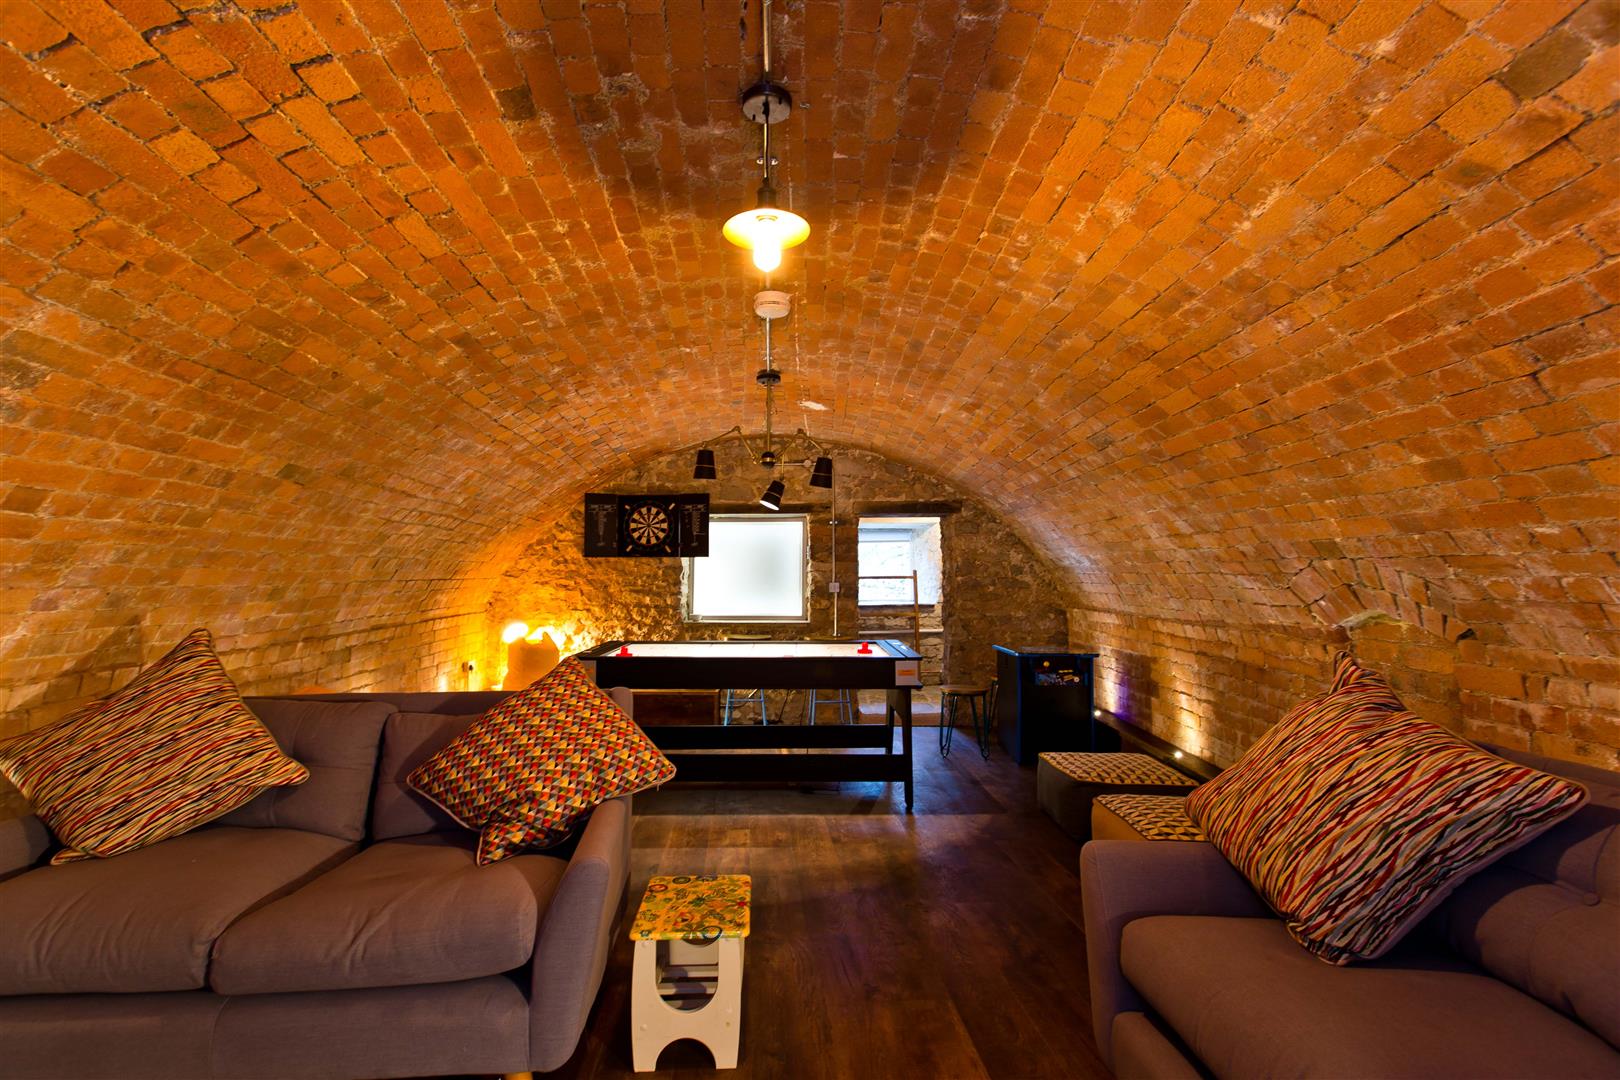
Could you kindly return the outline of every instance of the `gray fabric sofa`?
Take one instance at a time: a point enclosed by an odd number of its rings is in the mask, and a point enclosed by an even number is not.
[[[405,776],[503,695],[497,694],[381,694],[247,700],[284,748],[311,769],[305,785],[269,791],[213,824],[116,858],[47,866],[53,839],[36,818],[0,822],[0,1078],[387,1077],[550,1070],[571,1057],[599,988],[627,884],[632,806],[626,797],[602,804],[570,846],[478,867],[474,860],[475,835],[402,785]]]
[[[1620,1077],[1620,775],[1518,753],[1497,753],[1579,781],[1589,788],[1591,801],[1569,820],[1466,880],[1423,925],[1382,960],[1335,968],[1313,957],[1289,938],[1281,922],[1212,845],[1201,842],[1092,841],[1081,850],[1081,874],[1094,1029],[1101,1053],[1120,1079],[1200,1077]]]

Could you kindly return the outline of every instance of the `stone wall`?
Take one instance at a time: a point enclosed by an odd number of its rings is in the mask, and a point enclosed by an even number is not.
[[[992,644],[1010,642],[1061,643],[1065,634],[1064,607],[1052,568],[990,511],[940,479],[862,451],[834,447],[838,524],[830,525],[831,491],[808,487],[806,470],[794,467],[777,470],[788,487],[782,511],[810,513],[810,620],[808,624],[731,624],[686,622],[682,610],[682,559],[585,558],[582,553],[582,512],[578,509],[560,518],[523,553],[495,588],[489,606],[489,625],[494,636],[511,620],[556,630],[565,653],[613,639],[717,639],[729,633],[771,633],[773,637],[854,636],[880,628],[909,642],[910,608],[856,609],[856,532],[860,514],[940,513],[945,567],[942,603],[924,610],[925,672],[945,670],[950,681],[987,680],[994,671]],[[756,498],[771,476],[749,461],[735,441],[717,447],[718,481],[693,481],[691,453],[663,456],[598,487],[603,492],[709,492],[713,512],[758,512]],[[835,631],[833,599],[827,588],[835,574],[841,585]]]

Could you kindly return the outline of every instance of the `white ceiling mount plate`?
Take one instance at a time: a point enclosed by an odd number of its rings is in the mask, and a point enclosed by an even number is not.
[[[754,311],[758,317],[768,320],[773,320],[787,316],[791,309],[791,297],[787,292],[776,290],[762,290],[754,296]]]

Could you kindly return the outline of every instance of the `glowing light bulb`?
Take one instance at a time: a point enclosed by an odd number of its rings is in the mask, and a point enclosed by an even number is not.
[[[777,217],[772,214],[761,214],[756,217],[753,235],[753,261],[756,267],[763,272],[772,272],[780,266],[782,257],[782,239]]]
[[[793,212],[771,205],[762,205],[733,215],[725,224],[722,231],[728,241],[753,253],[753,262],[762,271],[768,272],[780,266],[783,251],[804,242],[809,233],[809,224]]]
[[[525,637],[530,632],[527,624],[520,621],[514,621],[506,626],[502,633],[502,643],[510,644]]]

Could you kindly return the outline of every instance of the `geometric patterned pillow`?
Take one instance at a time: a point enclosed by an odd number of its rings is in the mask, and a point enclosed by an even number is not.
[[[206,628],[190,632],[175,648],[110,697],[85,706],[55,723],[0,742],[0,770],[20,789],[38,815],[66,847],[51,860],[57,864],[93,857],[113,856],[185,832],[249,802],[267,787],[303,783],[309,775],[304,766],[282,753],[274,738],[243,702],[215,652]]]
[[[1331,693],[1301,703],[1252,746],[1235,765],[1186,797],[1186,812],[1283,919],[1291,936],[1319,958],[1339,965],[1383,955],[1467,877],[1572,814],[1586,799],[1586,790],[1574,782],[1498,758],[1403,709],[1387,682],[1340,654]]]
[[[552,847],[565,841],[588,811],[605,800],[659,786],[674,775],[675,767],[572,657],[526,689],[503,700],[405,778],[408,786],[440,806],[465,827],[481,830],[476,862],[485,865],[527,849]]]

